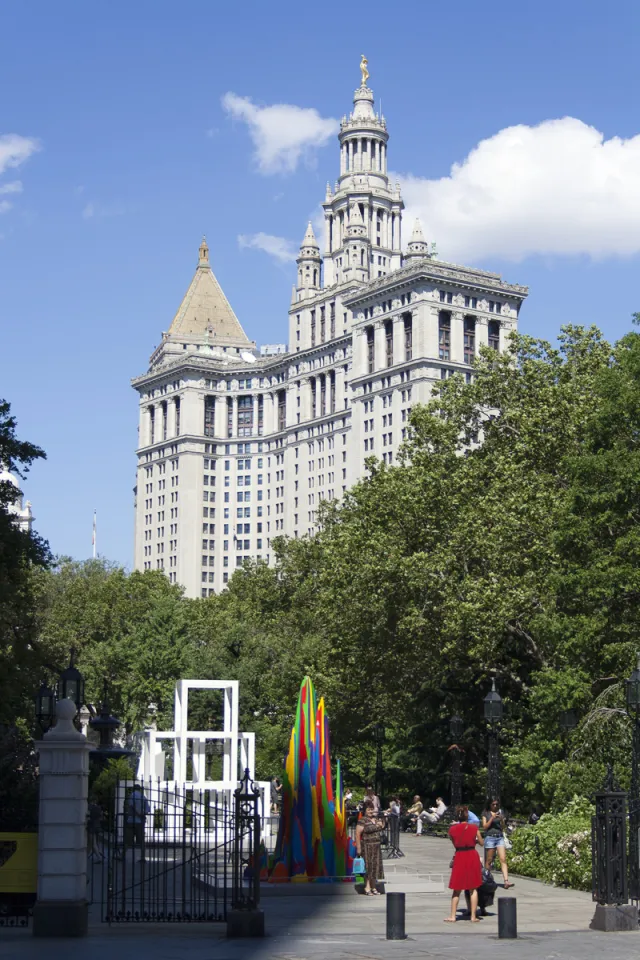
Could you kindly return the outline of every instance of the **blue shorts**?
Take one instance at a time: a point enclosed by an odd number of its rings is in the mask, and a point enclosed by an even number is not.
[[[502,836],[486,836],[484,839],[484,846],[485,850],[494,849],[501,847],[505,847],[504,837]]]

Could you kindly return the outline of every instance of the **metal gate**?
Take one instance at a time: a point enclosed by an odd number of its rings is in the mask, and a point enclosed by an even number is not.
[[[107,809],[102,811],[101,829],[89,835],[90,859],[93,863],[91,880],[93,904],[100,904],[101,920],[110,924],[126,922],[217,922],[226,920],[232,892],[232,867],[235,816],[232,801],[228,791],[214,791],[137,781],[120,784],[110,797]]]

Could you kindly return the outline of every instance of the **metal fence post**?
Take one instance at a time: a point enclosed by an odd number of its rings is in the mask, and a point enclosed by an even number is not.
[[[603,789],[595,795],[595,813],[592,819],[592,898],[598,904],[590,928],[606,931],[613,931],[637,929],[638,919],[637,907],[628,903],[626,834],[627,811],[626,806],[627,795],[614,780],[613,769],[609,766]]]
[[[260,850],[261,826],[259,805],[260,793],[258,786],[250,777],[248,768],[234,794],[234,815],[232,824],[233,836],[233,880],[231,909],[227,919],[227,937],[264,937],[264,912],[259,909],[260,895]]]

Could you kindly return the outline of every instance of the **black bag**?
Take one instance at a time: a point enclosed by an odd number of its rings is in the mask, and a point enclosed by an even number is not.
[[[497,890],[497,884],[490,870],[483,869],[482,874],[482,883],[478,890],[478,905],[481,910],[485,910],[488,906],[492,906],[494,902],[495,891]]]

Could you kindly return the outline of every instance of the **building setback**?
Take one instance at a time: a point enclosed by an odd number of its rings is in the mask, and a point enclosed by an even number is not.
[[[387,172],[387,129],[384,117],[375,113],[373,92],[364,84],[355,91],[353,112],[342,120],[340,131],[340,173],[333,189],[328,183],[323,205],[325,224],[322,253],[309,223],[297,259],[297,279],[289,310],[289,344],[262,347],[249,340],[211,269],[206,241],[202,241],[196,273],[167,333],[151,357],[148,372],[132,381],[140,400],[135,522],[135,568],[162,570],[192,598],[222,591],[235,569],[251,558],[273,562],[272,538],[282,535],[300,537],[314,532],[320,501],[337,499],[365,473],[365,458],[374,455],[392,465],[406,433],[411,406],[429,401],[433,385],[457,372],[471,378],[471,362],[481,345],[502,351],[507,335],[516,328],[519,310],[528,288],[506,283],[497,274],[440,261],[429,247],[417,220],[405,252],[402,248],[402,201],[399,183],[391,185]]]

